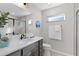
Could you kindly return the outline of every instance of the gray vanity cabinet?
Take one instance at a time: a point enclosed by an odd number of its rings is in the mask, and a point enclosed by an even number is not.
[[[38,54],[38,42],[36,42],[28,46],[23,49],[23,56],[35,56],[33,55],[37,56]]]
[[[23,56],[43,56],[43,39],[39,40],[39,41],[32,44],[27,47],[26,46],[23,50]]]
[[[43,40],[42,39],[38,41],[33,43],[34,44],[31,44],[27,46],[20,50],[14,52],[6,56],[42,56],[43,52]]]
[[[6,56],[21,56],[21,50],[17,50],[19,51],[16,51]]]

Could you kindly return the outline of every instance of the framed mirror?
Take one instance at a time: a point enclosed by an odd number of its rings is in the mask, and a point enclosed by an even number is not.
[[[10,19],[6,21],[9,22],[5,25],[4,26],[3,28],[0,28],[0,31],[1,35],[9,35],[7,34],[15,35],[22,34],[26,34],[26,21],[13,19],[14,20]]]
[[[13,29],[15,35],[16,33],[17,35],[20,34],[26,34],[26,21],[20,20],[14,20],[13,24],[14,23],[13,27],[14,25],[14,31]]]

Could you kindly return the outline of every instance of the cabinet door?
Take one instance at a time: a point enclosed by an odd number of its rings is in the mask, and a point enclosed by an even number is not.
[[[38,49],[37,45],[38,47],[38,42],[36,42],[32,44],[27,47],[26,46],[23,50],[23,56],[30,56],[31,54],[31,57],[33,52],[37,47]]]
[[[19,50],[17,51],[12,53],[6,56],[21,56],[21,50]]]

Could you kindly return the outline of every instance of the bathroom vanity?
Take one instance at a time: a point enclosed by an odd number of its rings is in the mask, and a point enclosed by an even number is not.
[[[12,17],[15,19],[11,19],[7,20],[8,23],[2,28],[0,28],[0,32],[1,36],[6,37],[7,35],[10,41],[9,42],[9,46],[4,48],[0,48],[0,56],[30,56],[28,55],[33,56],[41,56],[42,55],[43,45],[42,46],[43,42],[43,38],[41,37],[33,37],[29,35],[27,34],[31,32],[25,29],[27,29],[29,28],[25,25],[27,25],[26,18],[21,18],[23,19],[19,18],[16,18]],[[23,39],[21,41],[21,35],[24,34],[25,36],[25,37],[23,37],[27,39]],[[32,38],[26,38],[26,37],[32,37]],[[27,33],[25,32],[28,31]]]
[[[42,56],[43,52],[42,54],[43,50],[43,38],[41,37],[36,37],[32,38],[27,39],[29,38],[26,39],[20,40],[15,39],[10,41],[9,46],[4,48],[0,48],[0,56]],[[15,42],[15,40],[16,40],[16,41]]]

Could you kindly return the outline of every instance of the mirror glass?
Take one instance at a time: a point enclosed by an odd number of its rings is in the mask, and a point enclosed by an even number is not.
[[[5,27],[0,28],[0,31],[1,35],[12,34],[13,32],[13,21],[14,20],[10,19],[6,21],[9,23],[5,23],[7,24],[3,26]]]
[[[0,28],[0,33],[1,35],[12,34],[13,35],[14,34],[18,35],[19,34],[26,34],[26,22],[21,20],[7,20],[8,23],[6,25],[5,24],[3,28]]]
[[[14,34],[25,34],[26,32],[26,21],[20,20],[14,20]]]

